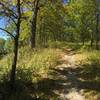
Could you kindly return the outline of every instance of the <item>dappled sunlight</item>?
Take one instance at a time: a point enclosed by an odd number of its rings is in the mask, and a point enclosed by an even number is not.
[[[100,23],[99,19],[100,15],[100,0],[0,0],[0,100],[100,100],[100,33]]]

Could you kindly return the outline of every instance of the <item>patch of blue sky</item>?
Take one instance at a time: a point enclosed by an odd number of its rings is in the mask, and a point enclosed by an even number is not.
[[[7,21],[3,18],[0,18],[0,28],[5,28],[6,22],[4,21]],[[3,32],[5,31],[0,30],[0,38],[2,38],[6,39],[7,37],[7,33]]]
[[[70,0],[63,0],[64,3],[66,3]]]

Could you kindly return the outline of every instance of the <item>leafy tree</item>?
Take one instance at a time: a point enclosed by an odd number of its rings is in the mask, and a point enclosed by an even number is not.
[[[1,28],[0,29],[1,30],[2,30],[9,34],[14,40],[14,49],[13,54],[14,52],[12,66],[10,80],[12,90],[13,89],[15,84],[15,80],[16,70],[17,61],[18,51],[18,44],[19,40],[20,30],[21,16],[21,1],[19,0],[15,0],[17,1],[10,0],[10,3],[9,1],[1,0],[0,3],[0,9],[1,7],[0,13],[1,15],[9,19],[8,21],[12,23],[13,22],[16,27],[16,31],[15,29],[13,33],[8,31],[8,30]]]
[[[98,8],[100,4],[99,5],[99,1],[97,4],[97,1],[93,0],[87,0],[89,1],[85,0],[84,1],[82,0],[71,0],[71,2],[69,2],[69,3],[65,5],[65,9],[66,13],[65,22],[66,30],[67,34],[69,34],[72,36],[70,37],[72,41],[72,37],[75,41],[82,41],[83,45],[85,41],[88,42],[86,41],[91,41],[91,47],[93,44],[95,39],[96,43],[96,48],[99,46],[97,46],[99,42],[98,43],[99,39],[99,19],[98,21],[99,17],[99,10]]]
[[[46,46],[49,41],[60,41],[64,39],[64,32],[65,30],[63,17],[64,13],[63,3],[59,0],[54,2],[48,1],[48,3],[46,3],[44,7],[42,7],[39,11],[37,23],[37,30],[38,38],[37,36],[38,42],[38,44],[44,46]]]

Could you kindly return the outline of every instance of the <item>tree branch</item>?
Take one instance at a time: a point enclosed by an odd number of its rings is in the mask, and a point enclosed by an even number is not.
[[[5,16],[12,20],[12,21],[17,27],[17,24],[15,20],[14,21],[14,17],[13,19],[9,14],[5,12],[0,12],[1,15],[3,13],[3,16]]]
[[[17,18],[18,17],[16,13],[14,13],[14,11],[9,8],[5,6],[5,3],[4,5],[1,1],[0,4],[0,5],[6,9],[4,10],[8,10],[6,11],[11,12],[12,16],[15,18]]]
[[[0,28],[0,30],[4,31],[9,34],[9,35],[15,39],[15,36],[13,35],[11,35],[13,34],[8,31],[2,28]]]
[[[16,26],[17,26],[17,24],[15,20],[10,16],[9,17]]]

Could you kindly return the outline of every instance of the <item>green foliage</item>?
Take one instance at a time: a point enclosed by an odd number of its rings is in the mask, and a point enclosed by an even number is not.
[[[100,55],[99,57],[100,53],[99,51],[94,51],[92,52],[91,52],[87,55],[89,55],[87,59],[89,62],[90,60],[90,64],[96,67],[96,66],[99,67],[100,65]]]
[[[44,6],[42,7],[41,8],[39,12],[37,23],[37,35],[38,33],[37,38],[37,42],[40,46],[44,47],[42,46],[49,45],[47,44],[49,40],[50,42],[50,40],[53,41],[59,40],[59,41],[64,39],[60,37],[63,37],[64,31],[65,31],[64,22],[62,15],[63,13],[64,15],[64,10],[63,6],[61,2],[58,1],[54,3],[54,4],[50,2]]]
[[[5,40],[4,39],[0,39],[0,55],[2,55],[5,51],[4,50]]]
[[[83,69],[84,67],[85,69],[82,73],[86,74],[88,78],[88,76],[92,77],[90,79],[91,81],[95,81],[100,82],[100,55],[99,57],[100,53],[100,52],[99,52],[95,50],[94,51],[90,52],[92,51],[88,52],[86,52],[82,54],[86,56],[86,59],[85,59],[80,63],[82,67],[83,65]]]
[[[25,0],[21,0],[21,18],[19,45],[18,58],[16,74],[16,82],[18,81],[22,82],[23,87],[25,84],[30,83],[36,83],[43,78],[47,78],[47,76],[50,70],[50,68],[54,68],[57,64],[58,62],[59,52],[58,48],[63,50],[64,51],[69,51],[73,50],[80,53],[85,56],[86,59],[83,60],[78,63],[82,68],[80,72],[81,75],[83,75],[83,79],[84,81],[95,82],[100,82],[100,51],[95,51],[92,45],[92,41],[94,46],[95,40],[99,43],[100,38],[99,34],[100,30],[100,25],[97,16],[100,12],[99,8],[100,4],[94,0],[70,0],[70,2],[66,4],[63,4],[62,0],[48,0],[47,3],[43,0],[40,1],[38,6],[37,8],[39,11],[37,15],[37,20],[33,20],[36,21],[36,43],[37,47],[42,47],[42,49],[38,48],[37,48],[33,50],[27,45],[30,45],[30,31],[31,33],[30,27],[32,16],[36,15],[34,14],[35,9],[34,4],[35,6],[34,0]],[[12,61],[12,53],[14,45],[14,41],[10,38],[6,40],[0,39],[0,57],[2,53],[6,51],[8,53],[5,57],[0,60],[0,81],[2,82],[9,79]],[[11,2],[6,1],[8,0],[2,0],[0,1],[4,3],[3,7],[0,3],[0,16],[2,19],[2,15],[8,21],[5,26],[4,28],[11,33],[9,34],[12,35],[16,36],[16,26],[19,27],[16,24],[17,20],[18,17],[13,16],[18,14],[15,6],[17,2],[16,0],[10,0]],[[15,95],[11,95],[11,100],[16,99],[18,99],[14,97],[18,97],[18,93],[13,94]],[[52,84],[52,80],[49,80],[47,84],[45,86],[47,87]],[[97,41],[97,37],[99,37],[99,40]],[[44,87],[41,88],[45,91]],[[20,94],[22,97],[23,98],[23,94]],[[90,40],[91,42],[91,48],[90,45]],[[46,47],[45,49],[43,48]]]
[[[22,79],[20,80],[26,81],[26,82],[31,80],[31,81],[35,79],[34,75],[38,78],[39,75],[39,78],[43,76],[41,76],[42,74],[45,78],[45,76],[48,72],[49,68],[55,67],[57,65],[58,55],[56,52],[59,52],[53,49],[49,49],[37,50],[33,51],[27,47],[22,47],[19,51],[19,55],[17,67],[17,79]],[[0,61],[0,68],[2,75],[5,74],[7,74],[10,70],[11,62],[12,58],[11,60],[11,55],[8,54],[8,56],[4,58]]]
[[[96,25],[96,16],[98,11],[98,7],[99,3],[97,4],[98,3],[94,0],[82,1],[84,0],[78,0],[71,2],[67,5],[65,5],[66,16],[65,17],[66,29],[66,33],[69,38],[67,40],[73,41],[72,40],[76,41],[80,41],[84,43],[86,41],[90,41],[91,39],[94,40],[96,39],[96,29],[95,31]],[[70,32],[71,35],[69,35]]]
[[[14,41],[9,38],[9,39],[6,40],[5,45],[4,47],[7,53],[11,53],[13,50]]]

